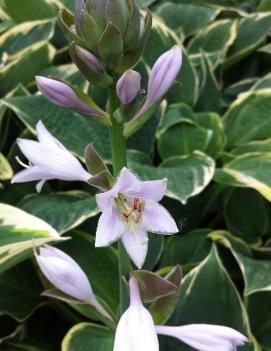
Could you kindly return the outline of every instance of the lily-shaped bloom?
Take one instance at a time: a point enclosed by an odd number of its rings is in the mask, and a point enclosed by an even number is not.
[[[56,288],[75,299],[91,305],[101,314],[105,317],[111,319],[109,315],[101,305],[94,294],[88,278],[81,268],[72,258],[62,251],[46,244],[45,246],[40,248],[40,252],[39,256],[35,251],[35,257],[41,270],[45,276]]]
[[[46,180],[56,179],[70,181],[83,181],[87,182],[92,176],[84,169],[79,161],[49,132],[40,120],[36,126],[36,130],[38,141],[23,139],[18,139],[17,142],[19,147],[22,152],[30,162],[30,166],[26,166],[26,169],[16,174],[12,179],[12,183],[18,183],[38,180],[40,181],[37,186],[37,190],[40,191],[43,184]]]
[[[155,326],[151,315],[147,309],[143,306],[140,295],[137,280],[133,277],[129,281],[130,289],[130,306],[122,316],[118,324],[116,331],[114,347],[113,351],[159,351],[159,347],[157,334],[170,336],[178,339],[199,351],[235,351],[237,346],[241,346],[247,341],[246,337],[237,331],[231,328],[217,325],[199,324],[194,324],[177,327],[163,326]]]
[[[112,243],[121,238],[126,249],[129,255],[137,267],[141,268],[145,260],[148,247],[148,237],[147,232],[166,234],[178,233],[178,229],[174,220],[165,208],[158,203],[162,199],[165,194],[167,183],[167,179],[152,181],[141,181],[130,171],[126,168],[123,168],[115,184],[112,189],[106,192],[96,195],[97,203],[102,213],[98,223],[95,246],[100,247],[107,246]]]

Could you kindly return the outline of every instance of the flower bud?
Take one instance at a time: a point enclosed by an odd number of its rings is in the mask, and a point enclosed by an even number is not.
[[[141,79],[141,75],[137,72],[133,70],[127,70],[120,78],[117,83],[116,87],[116,91],[119,98],[122,104],[124,105],[128,104],[134,100],[140,91],[141,89],[140,85]]]
[[[134,133],[141,127],[152,114],[154,109],[171,87],[173,84],[178,74],[181,67],[182,61],[182,54],[181,50],[179,46],[174,46],[173,48],[161,55],[155,63],[152,69],[149,77],[148,88],[146,99],[143,105],[135,115],[132,120],[126,123],[124,130],[124,135],[127,137],[131,136]]]
[[[84,115],[93,117],[99,122],[105,125],[111,125],[110,119],[107,113],[98,107],[92,99],[87,95],[79,89],[63,81],[51,78],[47,78],[39,76],[36,76],[36,82],[39,89],[44,97],[51,102],[59,106],[69,108],[74,111]]]
[[[113,79],[107,74],[103,70],[101,63],[96,56],[95,57],[92,53],[85,49],[72,43],[70,45],[70,54],[72,59],[78,68],[84,76],[88,79],[90,83],[97,86],[106,87],[110,86],[113,82]]]
[[[40,253],[39,255],[35,252],[35,257],[41,270],[48,280],[58,289],[68,295],[82,302],[88,303],[96,308],[98,312],[105,316],[107,318],[111,318],[98,301],[94,294],[89,281],[86,275],[77,263],[72,258],[62,251],[50,246],[46,245],[40,249]]]

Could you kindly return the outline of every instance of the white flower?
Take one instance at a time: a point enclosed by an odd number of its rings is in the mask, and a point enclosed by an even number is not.
[[[155,326],[151,315],[147,309],[143,306],[136,278],[132,277],[129,282],[130,288],[130,306],[121,317],[117,327],[113,351],[159,351],[159,347],[157,334],[170,336],[178,339],[199,351],[235,351],[237,346],[240,346],[247,342],[247,338],[239,332],[231,328],[219,325],[195,324],[174,327],[170,326]]]
[[[45,180],[56,179],[71,181],[83,181],[87,182],[92,176],[85,170],[77,159],[54,137],[49,132],[41,121],[39,121],[36,127],[38,141],[23,139],[18,139],[17,142],[19,147],[22,152],[31,163],[29,167],[15,175],[12,180],[12,183],[29,182],[27,181],[41,180],[36,187],[39,192]]]
[[[179,231],[174,220],[165,208],[158,203],[163,197],[166,191],[167,179],[152,181],[141,181],[130,171],[126,168],[123,168],[115,184],[112,189],[96,196],[97,203],[102,212],[101,216],[98,223],[95,246],[100,247],[107,246],[121,237],[126,250],[137,267],[141,268],[144,263],[146,257],[148,246],[148,232],[164,234],[172,234]]]
[[[138,287],[137,282],[135,278],[131,278],[129,282],[130,288],[130,305],[126,312],[122,315],[117,327],[113,351],[159,351],[158,339],[153,320],[148,310],[142,304]]]
[[[46,245],[40,248],[40,252],[39,256],[35,251],[35,256],[41,270],[48,280],[57,288],[66,294],[76,299],[89,304],[96,308],[97,311],[107,318],[112,319],[98,301],[94,294],[88,278],[81,268],[72,258],[62,251],[56,248]]]

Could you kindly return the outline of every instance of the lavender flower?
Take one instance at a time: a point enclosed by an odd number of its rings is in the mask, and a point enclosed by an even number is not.
[[[144,351],[148,350],[153,351],[159,351],[159,347],[157,334],[171,336],[180,340],[199,351],[234,351],[237,346],[241,346],[247,341],[246,337],[237,331],[231,328],[217,325],[199,324],[194,324],[176,327],[164,326],[155,326],[151,315],[147,309],[143,306],[140,295],[137,280],[133,277],[129,281],[130,289],[130,306],[121,317],[116,330],[114,347],[113,351]]]
[[[66,294],[80,301],[90,304],[101,314],[107,318],[112,319],[98,301],[94,294],[89,281],[86,275],[77,263],[72,258],[62,251],[50,246],[46,245],[40,249],[40,256],[35,251],[35,257],[41,270],[48,280],[57,288]]]
[[[39,121],[36,127],[38,141],[36,141],[25,139],[18,139],[17,142],[20,149],[24,155],[28,158],[31,163],[30,166],[26,166],[26,169],[16,174],[12,179],[12,183],[18,183],[36,180],[41,180],[37,186],[37,190],[40,191],[43,184],[46,180],[55,179],[70,181],[83,181],[87,182],[92,176],[85,170],[77,159],[54,137],[49,132],[41,121]]]
[[[36,76],[36,82],[38,87],[43,96],[48,100],[54,104],[59,106],[69,108],[77,112],[85,115],[94,116],[100,116],[102,115],[97,106],[97,109],[84,102],[80,99],[72,88],[67,84],[58,80],[50,78],[40,77],[42,76]],[[90,99],[88,96],[81,92],[86,100]]]
[[[115,184],[111,190],[97,195],[96,198],[98,205],[102,213],[98,223],[95,246],[98,247],[108,246],[113,242],[121,238],[128,253],[135,264],[138,268],[142,267],[146,257],[148,246],[148,237],[147,232],[151,232],[163,234],[171,234],[179,232],[175,222],[167,210],[158,203],[163,197],[166,191],[167,179],[152,181],[141,181],[130,171],[126,168],[123,168]]]
[[[173,48],[161,55],[155,63],[151,71],[149,78],[147,95],[144,103],[137,113],[135,115],[132,120],[126,123],[124,130],[124,135],[127,137],[131,136],[134,132],[138,130],[151,114],[154,108],[161,100],[171,87],[175,80],[181,67],[182,61],[182,54],[181,50],[179,46],[174,46]]]
[[[123,74],[118,81],[116,87],[117,94],[120,100],[123,105],[131,103],[136,97],[140,91],[141,90],[140,83],[141,79],[141,75],[137,72],[133,70],[127,70],[127,71],[123,73]]]
[[[102,71],[102,67],[100,62],[97,58],[96,56],[95,56],[90,52],[83,48],[79,46],[76,46],[76,52],[80,59],[88,66],[93,70],[97,72]]]

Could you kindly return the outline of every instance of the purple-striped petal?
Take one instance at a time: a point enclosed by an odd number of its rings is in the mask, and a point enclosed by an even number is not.
[[[143,214],[143,225],[146,230],[150,232],[158,233],[163,234],[173,234],[179,231],[177,226],[174,220],[167,210],[162,206],[158,203],[153,201],[146,201]]]
[[[125,248],[128,254],[138,269],[142,268],[143,265],[145,261],[148,249],[148,237],[146,232],[143,228],[139,228],[133,232],[128,230],[125,231],[121,238]]]

